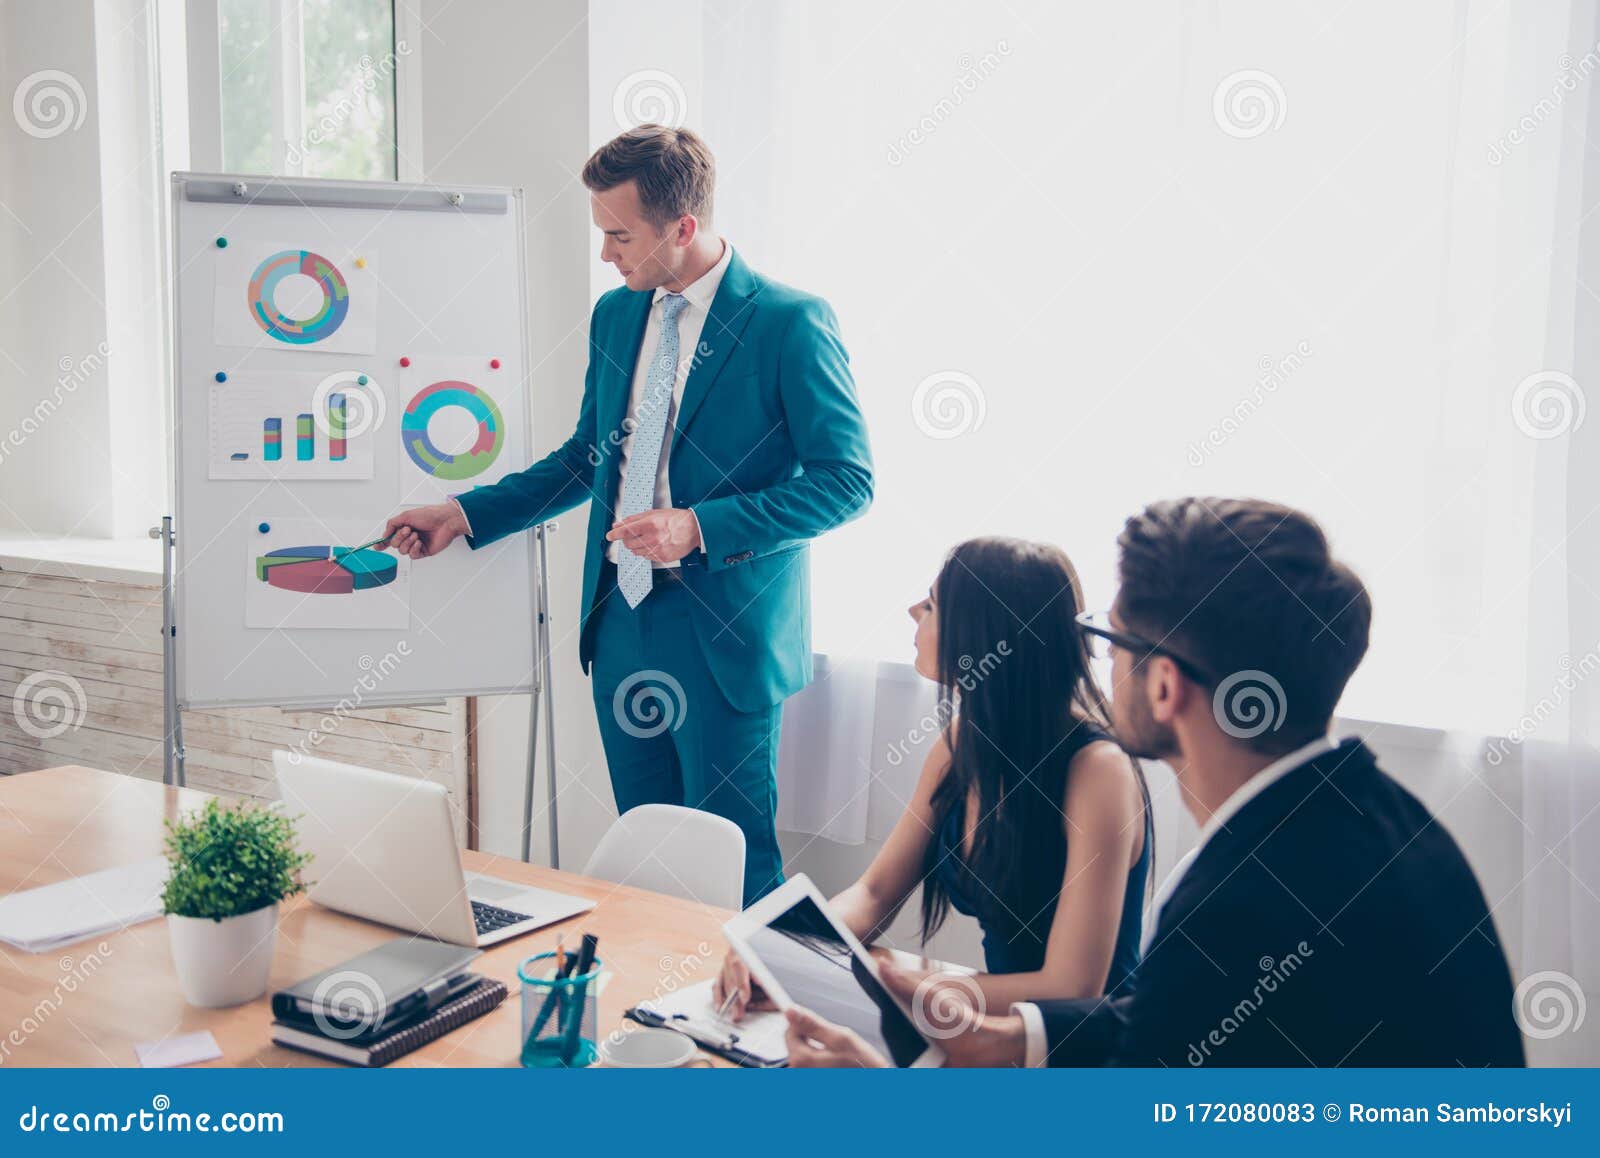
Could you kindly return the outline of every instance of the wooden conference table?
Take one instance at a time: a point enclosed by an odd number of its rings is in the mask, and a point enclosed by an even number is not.
[[[267,1038],[271,1015],[267,997],[226,1010],[192,1008],[182,998],[173,969],[165,920],[159,919],[36,956],[0,944],[0,1045],[8,1066],[136,1066],[135,1045],[202,1030],[210,1030],[224,1054],[213,1066],[310,1066],[339,1064],[276,1046]],[[574,949],[581,931],[596,933],[609,977],[598,1000],[602,1036],[623,1024],[622,1012],[638,1001],[713,977],[726,944],[720,932],[727,910],[473,851],[462,851],[465,868],[596,900],[591,912],[489,948],[473,968],[508,985],[509,996],[495,1011],[398,1060],[395,1065],[480,1067],[518,1065],[520,1026],[517,966],[525,957],[554,948],[558,931]],[[208,794],[75,765],[0,777],[0,895],[150,857],[161,852],[164,821],[201,806]],[[283,905],[270,988],[284,987],[399,935],[393,929],[319,908],[298,895]]]

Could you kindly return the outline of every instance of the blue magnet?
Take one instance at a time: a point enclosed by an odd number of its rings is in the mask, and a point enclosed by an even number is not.
[[[217,248],[226,248],[228,244],[228,241],[226,237],[219,236],[215,243]]]
[[[218,370],[214,376],[216,382],[221,383],[226,382],[227,376],[225,372]]]
[[[265,522],[258,523],[258,529],[259,533],[265,534],[270,531],[270,525]]]
[[[357,381],[358,385],[364,386],[368,384],[368,377],[364,374],[358,376]]]

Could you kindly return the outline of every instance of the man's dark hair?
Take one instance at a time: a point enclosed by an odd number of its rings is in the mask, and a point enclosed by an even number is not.
[[[1322,529],[1312,517],[1287,506],[1250,499],[1185,498],[1155,503],[1128,520],[1120,537],[1118,613],[1127,630],[1181,657],[1211,677],[1214,709],[1223,730],[1260,751],[1281,755],[1325,732],[1345,685],[1367,651],[1371,616],[1371,600],[1359,577],[1332,556]]]
[[[587,161],[580,177],[590,191],[602,192],[635,180],[645,218],[659,230],[687,214],[695,216],[703,226],[709,224],[712,212],[715,177],[715,159],[706,143],[690,130],[646,123],[626,131],[599,148]]]

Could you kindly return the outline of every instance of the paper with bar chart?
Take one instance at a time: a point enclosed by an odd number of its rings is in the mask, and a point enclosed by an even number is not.
[[[276,373],[211,385],[209,404],[209,479],[369,480],[374,477],[374,436],[383,419],[384,399],[378,385],[364,373],[354,369],[326,375],[311,373]]]
[[[376,349],[376,253],[366,250],[351,252],[344,246],[301,241],[276,243],[237,238],[211,249],[215,273],[213,334],[219,346],[371,354]]]
[[[245,609],[246,627],[277,629],[406,629],[410,626],[411,559],[365,545],[382,533],[384,518],[376,517],[371,523],[339,517],[325,519],[296,516],[252,515],[246,525],[246,545],[242,577],[246,587]]]

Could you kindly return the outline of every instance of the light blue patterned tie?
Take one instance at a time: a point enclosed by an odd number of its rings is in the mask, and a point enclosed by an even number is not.
[[[687,299],[679,294],[668,294],[663,299],[664,314],[659,342],[648,369],[645,387],[635,418],[626,478],[617,513],[621,520],[654,509],[656,481],[677,374],[679,342],[678,317],[687,304]],[[618,586],[629,606],[636,608],[652,590],[653,563],[621,546],[618,566]]]

